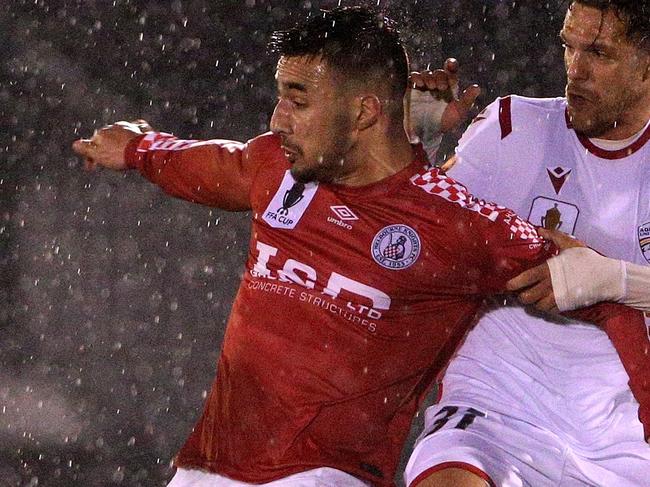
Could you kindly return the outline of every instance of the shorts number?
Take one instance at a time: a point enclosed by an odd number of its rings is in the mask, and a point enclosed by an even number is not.
[[[432,430],[424,436],[427,437],[443,428],[459,410],[459,407],[453,406],[445,406],[439,410],[435,417],[441,416],[434,421]],[[463,408],[463,415],[454,428],[464,430],[473,423],[476,417],[486,417],[485,413],[470,407],[471,408]]]

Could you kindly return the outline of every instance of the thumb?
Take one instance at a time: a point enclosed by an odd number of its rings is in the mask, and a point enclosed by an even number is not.
[[[478,85],[474,84],[464,90],[461,95],[458,101],[461,109],[465,113],[469,112],[475,103],[477,98],[481,93],[481,89]]]
[[[538,228],[538,232],[544,239],[549,240],[556,244],[561,250],[568,248],[577,247],[582,247],[586,246],[583,243],[569,235],[557,230],[551,230],[543,228]]]
[[[77,154],[84,157],[89,157],[91,152],[94,148],[94,143],[89,139],[80,139],[73,142],[72,147],[73,151]]]

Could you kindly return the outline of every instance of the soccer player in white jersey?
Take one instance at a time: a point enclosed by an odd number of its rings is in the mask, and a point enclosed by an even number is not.
[[[646,0],[575,0],[569,7],[560,36],[564,45],[567,81],[565,98],[535,99],[513,96],[498,99],[477,116],[461,139],[450,175],[468,186],[479,197],[505,204],[547,230],[546,236],[565,241],[556,232],[570,233],[610,259],[587,249],[570,249],[554,261],[528,272],[511,282],[511,289],[523,291],[520,299],[543,310],[564,309],[601,300],[618,300],[650,311],[650,38],[650,3]],[[514,303],[492,302],[444,374],[440,402],[426,412],[425,425],[405,472],[406,484],[412,487],[553,486],[582,486],[629,487],[650,486],[650,453],[624,368],[606,335],[597,328],[541,314]]]

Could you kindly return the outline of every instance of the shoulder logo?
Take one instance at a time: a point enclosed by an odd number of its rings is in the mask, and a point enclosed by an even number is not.
[[[572,170],[558,166],[553,168],[547,168],[547,172],[556,194],[559,194],[563,186],[567,180]]]
[[[641,251],[644,257],[649,264],[650,262],[650,222],[646,222],[638,227],[638,238]]]
[[[292,229],[296,226],[308,207],[316,192],[317,188],[317,183],[312,183],[304,184],[296,182],[291,175],[289,170],[287,170],[279,187],[263,214],[263,220],[273,228]]]
[[[394,224],[382,228],[375,236],[371,245],[371,253],[374,260],[380,265],[385,268],[393,270],[401,270],[409,267],[418,259],[421,248],[421,244],[420,237],[414,229],[404,224]]]

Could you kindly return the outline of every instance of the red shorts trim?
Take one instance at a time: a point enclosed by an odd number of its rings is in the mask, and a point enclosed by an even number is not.
[[[451,461],[449,462],[444,462],[429,468],[420,474],[410,483],[409,487],[414,487],[421,481],[433,473],[438,471],[450,468],[455,468],[465,470],[479,477],[487,482],[492,487],[496,487],[496,485],[486,472],[475,466],[464,462]]]

